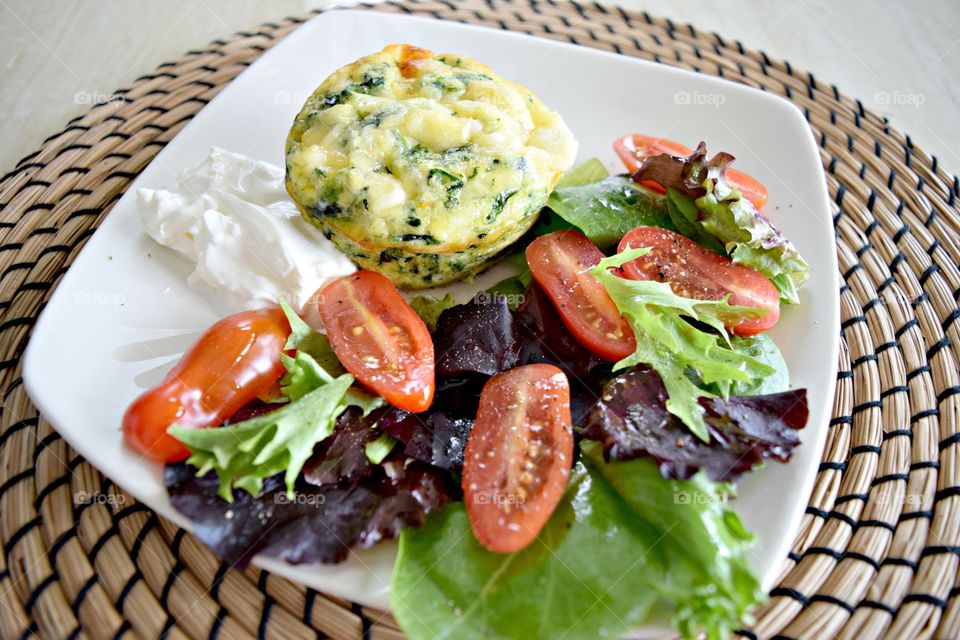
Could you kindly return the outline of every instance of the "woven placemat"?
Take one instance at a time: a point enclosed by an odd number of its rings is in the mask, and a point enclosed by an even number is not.
[[[788,97],[804,111],[820,146],[832,198],[841,272],[842,343],[834,413],[814,492],[776,588],[751,629],[740,632],[747,637],[960,637],[960,433],[958,429],[960,317],[958,180],[883,119],[811,75],[720,37],[649,16],[593,5],[490,0],[454,3],[427,1],[374,7],[531,33],[717,75]],[[35,318],[79,250],[135,176],[221,88],[304,19],[289,18],[251,33],[239,33],[165,64],[67,126],[0,180],[0,491],[0,638],[89,636],[94,637],[274,637],[399,638],[390,616],[315,592],[256,569],[231,571],[192,537],[139,504],[76,455],[31,405],[21,381],[21,356]]]

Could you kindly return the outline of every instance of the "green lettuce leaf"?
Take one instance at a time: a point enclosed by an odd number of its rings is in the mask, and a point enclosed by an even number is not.
[[[220,428],[200,429],[173,426],[168,431],[188,448],[191,454],[186,462],[198,468],[198,476],[214,470],[219,478],[219,496],[232,503],[232,489],[236,487],[254,495],[260,492],[265,478],[283,472],[288,494],[292,496],[294,484],[304,464],[313,452],[315,445],[329,436],[333,431],[338,416],[349,404],[348,393],[355,378],[347,373],[332,379],[324,371],[321,376],[327,379],[323,384],[273,412]],[[316,367],[312,372],[323,372],[322,368]]]
[[[600,181],[609,176],[608,172],[599,159],[592,158],[575,167],[564,174],[555,186],[555,189],[581,186]]]
[[[634,183],[627,177],[613,176],[590,184],[560,188],[553,191],[548,200],[547,206],[570,227],[576,227],[604,251],[615,245],[627,232],[638,226],[648,225],[676,230],[667,210],[666,197]],[[555,228],[566,228],[562,225]]]
[[[481,547],[473,535],[463,504],[457,502],[429,515],[423,528],[403,530],[391,588],[391,608],[402,629],[414,640],[425,638],[566,638],[620,637],[643,622],[652,611],[670,614],[677,629],[689,638],[702,629],[711,639],[728,638],[763,595],[759,583],[748,567],[746,553],[752,541],[735,514],[724,506],[731,487],[708,481],[701,474],[688,481],[663,480],[654,462],[647,459],[605,464],[598,443],[586,443],[582,460],[575,465],[564,498],[537,539],[527,548],[514,554],[494,554]]]
[[[279,303],[291,327],[291,333],[284,347],[288,351],[294,350],[308,353],[327,373],[336,376],[346,372],[333,350],[328,338],[308,325],[289,305],[282,296]]]
[[[700,212],[700,223],[703,229],[722,242],[733,261],[750,267],[768,276],[777,288],[783,301],[790,303],[799,303],[797,290],[809,277],[809,265],[803,260],[795,246],[789,241],[737,191],[730,189],[722,179],[711,169],[710,177],[703,183],[707,193],[696,199],[695,205]]]
[[[389,434],[383,433],[376,438],[365,445],[365,453],[367,458],[372,464],[377,465],[381,463],[397,444],[397,440],[390,436]]]
[[[523,295],[533,278],[526,261],[525,252],[520,250],[504,258],[501,263],[510,266],[516,271],[516,275],[510,276],[487,288],[486,292],[495,295],[506,295],[509,308],[514,311],[519,305]]]
[[[457,304],[455,298],[451,293],[447,293],[443,298],[427,294],[415,296],[408,302],[425,323],[431,332],[435,329],[438,318],[443,311]]]
[[[753,358],[771,367],[771,373],[756,378],[749,382],[737,381],[727,381],[725,385],[717,382],[716,393],[725,397],[731,396],[764,395],[782,392],[789,390],[789,375],[786,363],[777,345],[765,334],[759,334],[754,336],[731,336],[730,347],[737,352]]]
[[[739,352],[731,347],[725,324],[743,318],[763,316],[764,311],[751,307],[732,306],[726,301],[705,301],[682,297],[674,293],[667,282],[629,280],[615,275],[610,270],[647,253],[650,249],[642,248],[629,250],[603,260],[590,271],[604,286],[618,308],[633,328],[637,344],[635,352],[615,365],[614,371],[643,363],[651,367],[661,376],[668,393],[667,409],[679,418],[698,437],[705,442],[709,440],[708,430],[698,398],[715,395],[696,383],[700,381],[706,385],[731,382],[751,383],[758,378],[773,373],[773,367],[747,354]],[[691,318],[712,328],[714,332],[704,331],[685,319]]]

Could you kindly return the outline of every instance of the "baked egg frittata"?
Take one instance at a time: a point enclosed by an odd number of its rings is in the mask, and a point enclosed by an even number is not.
[[[578,144],[561,118],[523,86],[500,77],[484,65],[461,55],[435,53],[407,45],[393,45],[337,70],[316,89],[295,120],[286,143],[286,187],[304,217],[321,228],[337,247],[361,267],[381,272],[400,287],[421,288],[443,284],[476,272],[531,227],[554,185],[575,159]]]

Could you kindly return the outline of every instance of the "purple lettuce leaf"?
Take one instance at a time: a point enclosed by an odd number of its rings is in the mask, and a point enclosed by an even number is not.
[[[376,410],[365,418],[358,407],[350,407],[338,417],[336,426],[331,436],[317,445],[312,456],[304,465],[303,474],[305,481],[314,485],[335,484],[342,480],[354,480],[371,475],[374,467],[370,462],[366,454],[365,446],[377,438],[380,433],[375,427],[378,418],[383,410]]]
[[[258,552],[295,564],[315,562],[332,563],[342,562],[352,547],[369,547],[384,539],[395,537],[404,526],[421,526],[426,514],[459,494],[446,473],[414,461],[408,464],[401,458],[386,462],[365,479],[319,487],[300,482],[291,498],[287,497],[282,475],[266,478],[262,492],[255,496],[235,490],[233,504],[228,503],[217,495],[218,481],[214,472],[197,478],[195,468],[180,463],[165,467],[164,481],[174,507],[194,522],[194,535],[229,564],[244,567]]]
[[[523,301],[515,312],[514,328],[518,350],[518,365],[541,363],[554,364],[566,373],[571,388],[571,413],[574,424],[579,424],[588,409],[598,400],[605,381],[611,374],[611,365],[596,357],[569,333],[546,293],[534,282],[526,290]]]
[[[760,396],[702,398],[700,402],[704,409],[711,441],[707,444],[695,437],[666,407],[667,393],[660,377],[650,368],[638,368],[616,376],[603,390],[603,396],[588,413],[581,431],[581,437],[602,442],[606,459],[627,460],[646,456],[657,460],[663,477],[687,479],[702,469],[712,481],[734,480],[767,458],[786,462],[800,441],[798,431],[806,425],[808,410],[805,388]]]
[[[473,418],[457,417],[435,409],[422,414],[415,414],[391,407],[380,419],[378,427],[404,445],[404,453],[408,456],[442,469],[459,473],[462,469],[466,442],[473,425]]]
[[[440,315],[433,336],[436,359],[436,372],[438,377],[455,378],[473,375],[491,376],[514,366],[517,358],[512,325],[513,319],[505,296],[480,293],[467,303],[444,310]]]
[[[704,183],[712,170],[716,170],[712,175],[722,180],[727,168],[736,158],[730,154],[721,151],[708,160],[705,143],[701,141],[695,151],[688,157],[663,154],[647,158],[631,177],[635,182],[652,181],[667,189],[671,189],[694,201],[707,193]]]

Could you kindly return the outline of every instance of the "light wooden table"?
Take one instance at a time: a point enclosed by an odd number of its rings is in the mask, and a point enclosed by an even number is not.
[[[939,157],[947,169],[960,174],[960,52],[960,3],[956,0],[927,0],[919,2],[840,0],[729,0],[725,2],[648,0],[620,0],[622,6],[672,18],[676,23],[688,22],[790,62],[795,68],[812,71],[819,80],[836,84],[844,92],[863,101],[864,105],[891,118],[893,125],[910,134],[918,145]],[[112,91],[209,40],[277,18],[300,13],[324,3],[319,1],[213,0],[106,0],[96,3],[73,0],[40,3],[35,0],[0,0],[0,173],[4,173],[72,117],[81,114],[96,100],[108,99]]]

